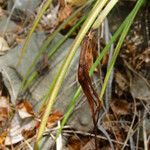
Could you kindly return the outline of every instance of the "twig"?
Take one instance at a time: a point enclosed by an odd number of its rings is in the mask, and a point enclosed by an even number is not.
[[[95,137],[95,135],[87,132],[78,131],[70,130],[63,130],[63,133],[68,133],[79,134],[85,136]],[[98,140],[99,139],[106,140],[107,142],[108,139],[107,138],[103,136],[97,135]],[[116,143],[121,145],[125,144],[124,143],[111,139],[110,138],[111,142]],[[126,146],[129,146],[127,143]]]
[[[135,130],[132,130],[136,117],[136,107],[134,107],[134,115],[132,120],[131,125],[128,132],[126,139],[122,148],[122,150],[124,149],[130,137],[133,135],[134,131]],[[135,104],[135,99],[134,102]]]
[[[148,146],[147,137],[145,125],[145,119],[143,119],[143,134],[144,146],[144,150],[148,150],[148,147],[147,144]],[[146,115],[146,111],[144,111],[144,117]]]
[[[112,140],[107,132],[103,127],[104,126],[98,125],[98,129],[105,135],[109,142],[112,150],[115,150],[114,146],[112,142]]]

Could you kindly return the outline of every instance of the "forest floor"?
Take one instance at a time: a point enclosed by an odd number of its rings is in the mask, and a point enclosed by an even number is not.
[[[95,36],[92,40],[88,37],[89,41],[85,38],[73,59],[68,72],[64,80],[54,105],[53,110],[49,116],[44,134],[42,140],[42,149],[85,150],[90,150],[95,149],[95,144],[97,144],[99,150],[118,150],[122,149],[141,150],[146,150],[150,149],[150,59],[150,4],[141,8],[136,17],[122,46],[114,67],[110,76],[103,100],[103,108],[98,109],[97,114],[93,116],[91,109],[96,107],[92,94],[96,97],[100,93],[109,64],[111,60],[114,48],[117,44],[117,41],[112,45],[111,49],[102,60],[99,66],[95,69],[93,77],[85,73],[80,76],[81,80],[78,81],[79,72],[78,66],[85,64],[90,66],[91,55],[86,56],[86,51],[83,52],[83,49],[98,49],[98,55],[109,41],[109,40],[129,13],[133,8],[136,2],[131,0],[123,1],[118,2],[101,26],[94,32]],[[20,59],[21,49],[25,40],[42,5],[42,1],[38,0],[22,2],[17,1],[14,5],[12,0],[0,0],[0,94],[0,149],[24,150],[33,149],[41,120],[47,105],[42,106],[42,101],[49,90],[63,59],[64,59],[68,49],[76,37],[80,29],[81,25],[72,33],[68,37],[61,46],[56,46],[60,42],[77,23],[80,18],[90,11],[90,6],[86,7],[82,10],[65,26],[61,30],[53,39],[51,43],[47,46],[47,50],[41,54],[35,66],[31,69],[32,75],[36,74],[33,82],[21,93],[20,88],[32,61],[38,53],[41,46],[48,37],[57,30],[60,25],[74,12],[85,4],[85,1],[76,2],[60,0],[53,2],[51,6],[47,9],[33,34],[29,44],[19,66],[17,66]],[[68,109],[70,103],[80,84],[83,89],[77,101],[74,105],[73,111],[64,127],[57,141],[55,141],[56,134],[60,123]],[[92,117],[96,117],[96,121],[94,122]],[[32,81],[30,77],[26,81]],[[86,79],[82,83],[82,77]],[[52,52],[53,49],[59,49],[56,51]],[[96,139],[97,143],[95,141],[95,134],[97,135]],[[80,55],[81,49],[83,53]]]

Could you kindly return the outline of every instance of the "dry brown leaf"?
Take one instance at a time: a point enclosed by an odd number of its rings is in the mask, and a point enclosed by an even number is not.
[[[142,58],[142,60],[143,58],[145,63],[149,63],[150,61],[150,47],[148,47],[144,52]]]
[[[32,134],[30,134],[35,132],[28,133],[29,130],[31,130],[31,131],[36,129],[37,123],[37,121],[36,120],[32,120],[29,122],[25,124],[21,124],[17,121],[18,115],[14,115],[16,116],[14,117],[12,123],[11,121],[11,126],[9,130],[9,132],[6,137],[5,141],[5,145],[10,145],[15,144],[19,142],[24,140],[26,138],[22,135],[32,136]],[[26,131],[28,132],[23,132]],[[22,134],[23,133],[25,134]]]
[[[1,96],[0,99],[0,127],[4,126],[7,121],[9,118],[11,111],[11,110],[8,98],[7,98],[3,96]]]
[[[130,110],[131,106],[127,101],[123,100],[112,100],[110,104],[112,111],[117,115],[127,115],[131,113],[131,108]]]
[[[47,127],[50,128],[56,123],[56,121],[60,120],[60,118],[64,115],[59,111],[53,111],[51,115],[49,117],[47,123]]]
[[[84,146],[84,147],[81,148],[81,150],[90,150],[95,149],[95,139],[93,138],[89,140]]]
[[[7,108],[1,107],[0,110],[0,122],[3,122],[7,120],[8,118],[8,112]]]
[[[115,121],[115,118],[113,114],[108,113],[103,119],[102,125],[105,129],[106,130],[110,130],[110,129],[112,126],[111,121]]]
[[[16,36],[16,42],[19,44],[24,42],[24,38],[18,36],[17,38]]]
[[[107,114],[104,118],[103,123],[102,121],[102,125],[105,129],[106,130],[110,132],[115,135],[116,138],[118,134],[118,139],[117,137],[118,140],[120,138],[119,137],[123,137],[121,138],[120,139],[122,139],[123,142],[124,136],[122,131],[122,127],[121,127],[119,122],[117,122],[119,121],[115,119],[117,118],[113,116],[115,115],[109,114]]]
[[[70,16],[75,10],[75,9],[72,5],[68,4],[65,3],[64,0],[60,0],[60,10],[58,12],[58,17],[57,21],[58,19],[57,24],[58,25]],[[81,12],[77,12],[79,13],[73,18],[65,25],[63,29],[67,30],[71,28],[73,25],[74,27],[74,25],[79,19],[83,14],[82,15],[82,10]],[[74,36],[74,33],[73,34]]]
[[[97,150],[114,150],[110,145],[108,141],[102,140],[100,140],[99,143],[99,149]],[[90,150],[91,150],[91,149],[90,148]],[[93,149],[92,148],[92,150],[93,150]]]
[[[149,66],[150,62],[150,47],[146,48],[143,52],[139,54],[135,57],[134,62],[136,70],[143,69],[141,68],[145,66],[143,65]]]
[[[115,132],[115,136],[117,141],[122,142],[124,142],[125,138],[125,134],[122,130],[118,128],[117,132],[116,130]],[[119,145],[118,144],[118,146],[119,146]]]
[[[6,137],[8,133],[6,132],[8,131],[5,131],[1,133],[0,136],[0,145],[3,145]]]
[[[20,117],[23,119],[31,117],[35,116],[34,115],[34,114],[32,106],[29,102],[24,100],[25,101],[21,101],[18,105],[17,103],[17,109]]]
[[[67,146],[69,150],[79,150],[81,147],[81,141],[78,139],[73,139],[75,140],[70,140],[69,143],[69,145]]]
[[[58,14],[58,16],[59,22],[63,22],[64,20],[70,16],[73,11],[73,9],[71,5],[65,5],[65,6],[61,8]]]
[[[123,76],[120,72],[116,72],[115,75],[115,80],[117,84],[117,87],[115,89],[116,93],[120,96],[124,93],[125,90],[126,92],[129,83],[128,82],[124,75]]]
[[[24,129],[22,130],[22,134],[25,139],[28,139],[32,137],[36,134],[36,128],[32,129],[27,129],[29,130]]]
[[[68,147],[69,150],[81,150],[84,146],[85,145],[89,142],[90,144],[90,142],[89,138],[85,137],[81,137],[73,136],[69,138],[67,147]],[[91,142],[93,141],[94,142],[92,139]]]
[[[73,6],[79,6],[83,5],[88,1],[86,0],[65,0],[65,2],[66,2]]]
[[[65,0],[59,0],[59,3],[61,7],[64,7],[65,5]]]

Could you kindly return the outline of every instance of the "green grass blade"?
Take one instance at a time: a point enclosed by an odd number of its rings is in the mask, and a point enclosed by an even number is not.
[[[110,41],[105,47],[102,51],[102,52],[98,57],[95,62],[92,66],[89,73],[91,77],[93,75],[94,71],[99,64],[102,59],[107,53],[109,51],[110,47],[112,44],[113,43],[117,40],[118,37],[121,33],[125,25],[126,21],[126,19],[120,26],[113,36],[112,37]],[[75,104],[78,99],[80,95],[81,89],[81,87],[78,88],[78,89],[71,100],[71,101],[68,107],[67,111],[64,116],[63,120],[62,120],[60,129],[58,131],[57,138],[58,136],[61,132],[61,131],[66,123],[74,108]]]
[[[122,23],[118,29],[112,37],[109,42],[102,51],[102,52],[98,57],[95,62],[92,66],[90,70],[90,76],[94,74],[93,73],[96,68],[99,64],[102,59],[107,53],[110,48],[110,47],[112,44],[113,43],[117,40],[118,36],[120,35],[123,30],[125,26],[128,22],[128,19],[133,15],[132,11],[126,18],[123,23]],[[58,137],[67,121],[72,112],[74,108],[75,104],[77,101],[80,95],[81,89],[81,87],[79,88],[78,89],[71,100],[70,104],[69,105],[66,113],[65,114],[63,119],[61,123],[61,126],[58,131],[57,136]]]
[[[94,22],[96,18],[104,6],[106,4],[107,0],[98,0],[96,4],[98,5],[94,6],[90,13],[90,14],[84,23],[79,32],[71,47],[70,48],[68,53],[61,67],[52,83],[53,84],[52,91],[50,95],[50,97],[47,105],[46,110],[43,116],[40,126],[35,146],[35,149],[38,149],[40,144],[40,141],[42,137],[44,131],[48,118],[49,115],[52,109],[52,107],[55,101],[57,95],[60,88],[65,75],[67,71],[71,61],[74,55],[82,40]]]
[[[67,111],[64,116],[59,129],[58,130],[56,137],[56,139],[57,139],[62,131],[62,130],[64,126],[68,120],[69,117],[73,111],[75,105],[80,95],[81,91],[81,87],[80,86],[74,95],[67,109]]]
[[[92,27],[93,29],[97,29],[100,25],[104,19],[104,17],[105,19],[108,14],[116,4],[118,1],[119,0],[111,0],[103,10],[98,17]]]
[[[48,59],[50,59],[53,55],[59,48],[60,46],[61,48],[61,46],[68,38],[81,24],[82,22],[83,24],[83,22],[86,18],[86,16],[85,16],[81,17],[81,18],[69,31],[63,38],[59,41],[58,42],[51,50],[51,51],[48,52]],[[35,80],[38,76],[38,72],[35,70],[27,79],[27,80],[22,88],[21,92],[22,91],[23,92],[32,84],[33,80]]]
[[[28,35],[27,36],[27,37],[23,46],[21,50],[21,54],[18,61],[17,66],[19,66],[19,64],[20,64],[23,57],[26,51],[26,49],[28,45],[33,33],[39,22],[42,16],[46,10],[50,5],[52,1],[53,0],[47,0],[45,4],[44,4],[42,8],[35,19],[32,27]]]
[[[132,11],[130,16],[128,18],[126,22],[126,24],[124,28],[120,38],[114,52],[112,59],[110,63],[110,66],[108,68],[105,79],[104,80],[104,81],[100,95],[100,99],[102,99],[105,92],[105,91],[109,77],[116,61],[118,55],[120,51],[121,47],[128,32],[130,28],[137,13],[145,0],[138,0],[138,1]]]
[[[55,37],[64,26],[72,19],[84,8],[86,7],[84,6],[86,6],[90,3],[87,3],[87,4],[79,8],[70,16],[53,32],[43,44],[39,51],[39,53],[37,54],[32,62],[31,66],[29,67],[25,76],[21,85],[20,90],[20,91],[25,90],[28,86],[27,87],[26,83],[30,75],[32,70],[36,64],[40,57],[43,52],[47,50],[46,49],[50,43]],[[32,76],[31,78],[33,78]]]

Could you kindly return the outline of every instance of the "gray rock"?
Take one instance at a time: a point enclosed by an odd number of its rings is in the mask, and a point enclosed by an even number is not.
[[[31,12],[37,7],[40,2],[40,0],[9,0],[8,3],[8,8],[10,11],[13,7],[14,4],[15,6],[15,8],[23,11],[27,10]]]
[[[11,50],[5,55],[0,57],[0,72],[2,72],[4,82],[5,82],[6,86],[8,89],[11,96],[12,103],[15,104],[21,83],[21,78],[25,76],[26,73],[34,58],[38,52],[41,44],[42,44],[45,37],[46,36],[42,33],[34,33],[31,40],[24,57],[20,65],[17,68],[16,66],[18,62],[18,59],[20,55],[20,51],[22,46],[20,45]],[[68,39],[59,49],[52,57],[49,62],[50,66],[50,69],[48,73],[44,75],[41,79],[37,79],[35,85],[37,85],[29,89],[30,94],[29,96],[29,100],[33,105],[37,103],[40,105],[40,101],[47,93],[52,82],[62,63],[62,61],[67,52],[69,47],[71,44],[73,40],[72,39]],[[77,89],[78,85],[77,82],[77,78],[76,74],[78,65],[79,53],[79,49],[72,61],[68,71],[62,85],[55,104],[54,109],[61,111],[63,113],[65,113],[70,102]],[[92,121],[88,104],[87,105],[87,102],[81,105],[72,115],[70,119],[69,123],[72,127],[86,131],[90,130],[92,125]],[[51,51],[52,47],[57,44],[59,40],[63,38],[63,36],[59,34],[58,34],[51,44],[47,50]],[[35,107],[36,111],[39,107]],[[34,105],[37,106],[39,105]]]
[[[16,32],[17,28],[16,24],[12,21],[10,20],[9,19],[9,23],[7,23],[8,19],[6,16],[4,16],[0,18],[0,28],[1,26],[0,31],[1,36],[2,35],[4,31],[5,29],[6,31],[6,24],[7,26],[7,32]]]

